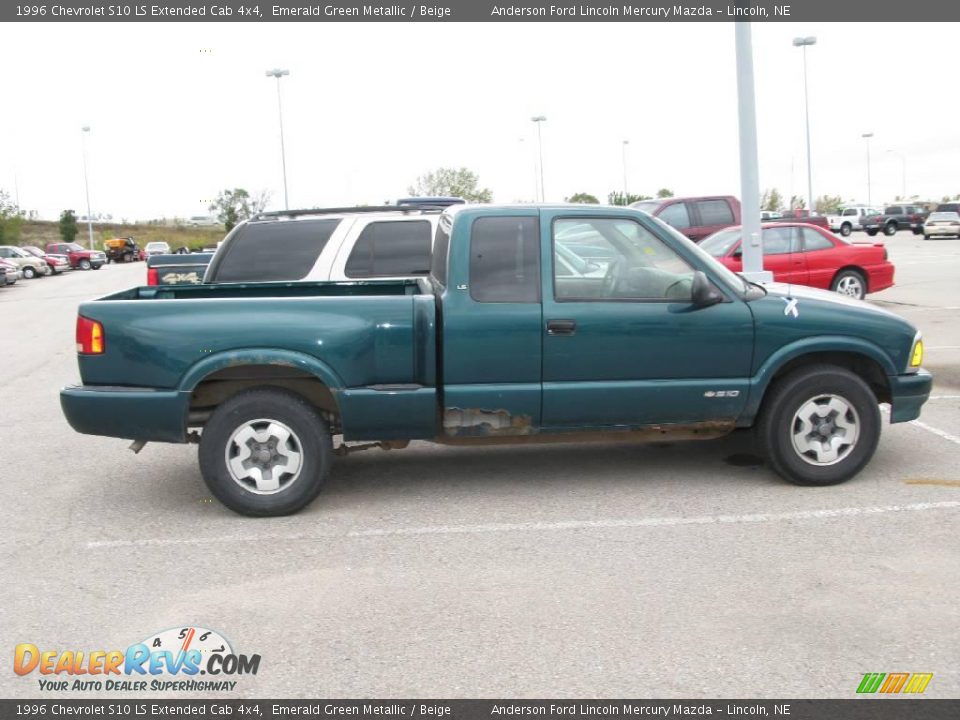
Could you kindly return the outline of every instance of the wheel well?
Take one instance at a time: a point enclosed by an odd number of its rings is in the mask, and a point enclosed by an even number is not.
[[[849,265],[841,267],[837,270],[831,281],[831,286],[836,279],[841,273],[848,271],[852,271],[857,273],[863,280],[865,287],[865,292],[869,292],[869,278],[867,273],[863,269],[858,266]]]
[[[223,368],[209,375],[196,385],[191,394],[189,409],[189,425],[202,426],[216,407],[240,392],[255,387],[279,387],[297,393],[318,409],[330,421],[332,433],[339,428],[339,410],[332,392],[321,380],[311,373],[290,366],[265,364],[253,364]]]
[[[793,359],[777,370],[770,382],[770,386],[789,374],[803,367],[820,364],[828,364],[844,368],[854,373],[868,384],[877,399],[878,403],[891,403],[890,387],[886,374],[881,366],[874,359],[856,353],[842,352],[818,352],[804,355]]]

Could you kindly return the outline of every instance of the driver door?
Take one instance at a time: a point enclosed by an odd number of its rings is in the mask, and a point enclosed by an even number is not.
[[[695,307],[691,301],[692,265],[651,222],[649,228],[634,217],[590,217],[563,210],[543,211],[541,216],[543,293],[543,396],[542,423],[545,428],[584,429],[668,423],[686,423],[738,417],[746,400],[753,344],[752,313],[738,296],[711,307]],[[571,252],[582,262],[571,262]]]

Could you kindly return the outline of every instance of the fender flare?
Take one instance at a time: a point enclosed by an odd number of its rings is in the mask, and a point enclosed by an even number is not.
[[[300,352],[270,348],[258,348],[254,347],[224,351],[207,357],[191,366],[182,377],[178,386],[180,392],[191,393],[200,382],[210,375],[224,368],[248,365],[275,365],[295,368],[313,375],[326,385],[335,396],[344,388],[344,383],[330,366],[315,357]]]
[[[820,353],[845,353],[860,356],[876,362],[888,377],[899,374],[888,354],[877,345],[869,341],[859,338],[840,336],[814,336],[795,341],[780,348],[770,355],[754,375],[750,383],[750,395],[742,416],[751,422],[759,410],[773,377],[788,363],[805,355]]]

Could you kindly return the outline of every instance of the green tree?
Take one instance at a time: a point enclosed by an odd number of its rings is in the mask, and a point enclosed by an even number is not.
[[[492,191],[488,188],[479,188],[479,175],[464,167],[459,168],[439,168],[418,177],[414,184],[408,188],[408,192],[411,196],[420,197],[442,196],[447,197],[460,197],[470,202],[485,203],[491,202],[493,198]]]
[[[791,197],[789,210],[806,209],[806,200],[802,197],[795,195]]]
[[[771,188],[764,191],[761,198],[761,210],[772,211],[776,212],[781,210],[783,206],[783,198],[780,193],[776,188]]]
[[[227,233],[240,222],[249,218],[263,211],[269,200],[269,193],[263,191],[252,197],[249,192],[242,188],[222,190],[210,206],[210,211],[216,213],[218,220],[223,223]]]
[[[656,198],[669,198],[674,197],[674,193],[671,189],[667,188],[662,188],[657,191]]]
[[[815,211],[821,215],[834,214],[839,213],[841,207],[844,203],[843,199],[839,196],[835,196],[823,195],[815,199]]]
[[[0,190],[0,244],[14,244],[19,241],[21,228],[24,218],[24,213],[10,197],[6,191]]]
[[[591,194],[581,192],[573,195],[565,199],[565,202],[570,203],[599,204],[599,199]]]
[[[59,222],[59,232],[63,242],[70,243],[74,242],[78,232],[77,217],[72,209],[62,211],[60,215]]]
[[[608,194],[608,204],[616,206],[625,206],[635,202],[652,199],[650,196],[629,193],[625,196],[623,192],[619,191],[613,191]]]

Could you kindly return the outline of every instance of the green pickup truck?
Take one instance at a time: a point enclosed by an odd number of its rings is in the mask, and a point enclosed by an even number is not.
[[[336,456],[369,446],[399,449],[415,439],[457,445],[598,440],[709,439],[751,426],[771,467],[790,482],[809,485],[835,484],[853,476],[872,458],[881,432],[880,402],[891,404],[890,422],[914,420],[931,391],[931,376],[921,368],[923,348],[918,330],[901,318],[863,302],[803,287],[753,285],[729,271],[665,223],[634,209],[596,206],[462,205],[447,209],[439,220],[430,276],[403,280],[138,287],[80,305],[76,342],[83,384],[61,390],[62,408],[78,432],[132,439],[136,450],[146,441],[199,442],[199,468],[212,493],[237,513],[260,516],[294,513],[316,498]]]

